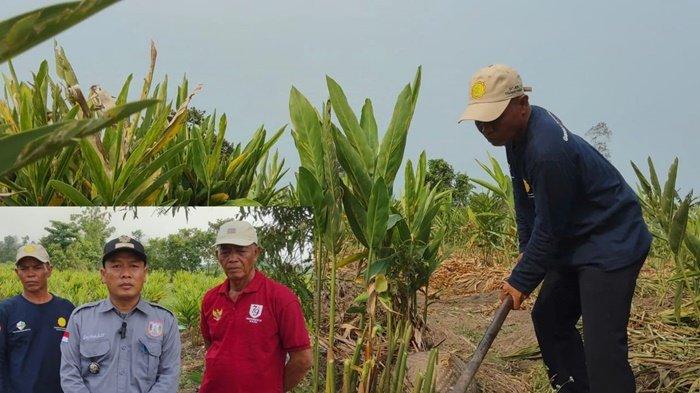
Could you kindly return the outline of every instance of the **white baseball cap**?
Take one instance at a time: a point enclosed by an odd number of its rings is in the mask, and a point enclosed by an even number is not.
[[[34,243],[30,243],[21,247],[17,250],[16,259],[16,264],[23,258],[27,257],[31,257],[35,258],[41,262],[46,263],[50,263],[50,259],[48,253],[42,245]]]
[[[464,112],[459,118],[459,122],[466,120],[474,120],[484,122],[490,122],[495,120],[502,114],[512,98],[518,97],[523,95],[527,92],[532,91],[532,87],[524,87],[520,76],[515,69],[505,65],[499,64],[493,64],[476,71],[471,80],[468,106]]]
[[[217,235],[215,245],[228,244],[243,246],[247,246],[258,242],[257,234],[255,228],[249,223],[245,221],[228,221],[221,226]]]

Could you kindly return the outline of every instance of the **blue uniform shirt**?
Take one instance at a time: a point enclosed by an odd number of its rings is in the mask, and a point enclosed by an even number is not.
[[[643,219],[640,205],[636,194],[610,162],[582,138],[570,132],[558,118],[544,108],[533,106],[525,135],[519,140],[508,143],[506,149],[513,185],[520,250],[524,255],[514,269],[508,281],[513,287],[524,293],[531,293],[542,280],[547,269],[554,268],[594,265],[608,271],[624,267],[638,261],[648,251],[652,238]]]
[[[33,304],[21,295],[17,295],[0,303],[0,392],[26,393],[35,392],[50,393],[61,392],[59,373],[61,356],[60,343],[70,315],[74,308],[72,303],[55,295],[49,302],[41,304]]]

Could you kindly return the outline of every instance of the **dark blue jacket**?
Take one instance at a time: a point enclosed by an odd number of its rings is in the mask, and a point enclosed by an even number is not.
[[[507,281],[522,293],[531,293],[543,279],[547,269],[593,265],[608,271],[624,267],[640,260],[648,250],[652,239],[643,219],[640,205],[636,194],[610,162],[582,138],[570,132],[558,118],[544,108],[533,106],[525,135],[505,147],[513,184],[520,251],[524,254]]]
[[[21,294],[0,302],[0,393],[56,393],[61,392],[59,373],[61,356],[60,343],[74,306],[68,301],[54,295],[51,301],[43,304],[35,304],[28,301]]]

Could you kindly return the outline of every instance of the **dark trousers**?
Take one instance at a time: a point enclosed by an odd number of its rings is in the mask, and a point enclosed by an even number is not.
[[[568,270],[551,270],[547,272],[532,312],[532,317],[537,338],[553,388],[561,387],[560,392],[623,393],[635,393],[634,376],[628,361],[627,327],[636,280],[645,258],[638,262],[619,270],[607,271],[591,266],[575,268]],[[581,316],[583,320],[583,340],[575,325]]]

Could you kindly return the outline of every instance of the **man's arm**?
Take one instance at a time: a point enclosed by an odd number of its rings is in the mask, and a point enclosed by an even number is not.
[[[64,393],[90,393],[82,378],[81,369],[80,346],[80,340],[79,329],[76,322],[78,318],[74,312],[69,319],[67,327],[60,345],[61,349],[61,363],[60,370],[61,386]]]
[[[284,391],[287,392],[292,390],[304,377],[311,368],[312,366],[312,352],[310,348],[289,353],[289,360],[285,366],[284,371]]]
[[[282,347],[290,356],[289,362],[285,365],[284,374],[284,391],[290,391],[301,381],[312,366],[312,353],[310,347],[309,333],[306,327],[304,316],[298,298],[290,291],[289,297],[291,300],[282,308],[277,317],[278,319],[279,333]]]
[[[513,270],[507,282],[513,287],[524,294],[530,294],[543,279],[546,272],[546,266],[552,262],[554,256],[557,251],[561,234],[570,220],[570,214],[576,191],[576,181],[575,166],[568,160],[564,158],[558,160],[545,160],[534,163],[532,172],[533,188],[535,200],[535,218],[531,236],[524,250],[522,258]]]
[[[156,382],[149,391],[151,393],[165,393],[178,391],[180,370],[180,360],[181,346],[180,337],[177,320],[174,316],[172,323],[164,338],[163,347],[161,354],[160,363],[158,369],[158,374],[156,378]]]

